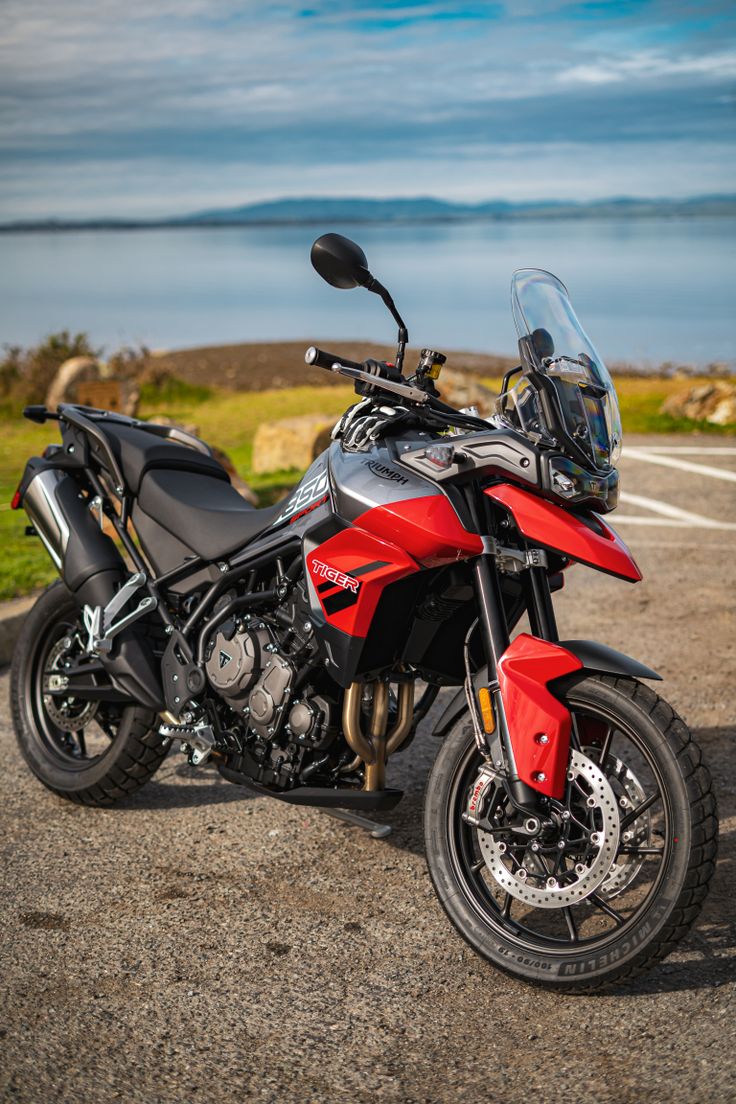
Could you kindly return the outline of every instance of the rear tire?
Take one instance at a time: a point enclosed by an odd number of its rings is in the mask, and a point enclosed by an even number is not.
[[[103,737],[100,723],[96,724],[96,738],[101,746],[98,754],[88,755],[86,739],[79,740],[74,731],[65,733],[44,707],[43,680],[48,658],[55,643],[80,623],[80,612],[74,598],[61,581],[57,581],[43,592],[27,617],[14,651],[11,672],[11,703],[13,723],[21,753],[33,773],[46,787],[59,796],[76,803],[97,806],[110,805],[134,793],[152,777],[169,751],[157,731],[156,714],[139,706],[98,707],[98,717],[103,718],[107,740]]]
[[[628,826],[641,842],[625,843],[618,832],[617,866],[619,883],[601,884],[588,899],[580,899],[565,910],[549,906],[536,907],[524,902],[523,893],[512,897],[478,858],[490,837],[461,820],[468,798],[468,780],[475,778],[481,763],[467,718],[459,721],[445,740],[427,783],[424,819],[427,861],[435,891],[451,922],[471,947],[496,967],[522,980],[562,991],[590,992],[641,974],[670,953],[688,932],[703,904],[715,866],[717,846],[717,814],[710,776],[691,732],[669,705],[644,685],[630,679],[585,674],[574,677],[559,694],[576,718],[576,731],[602,731],[606,723],[623,749],[631,738],[630,762],[604,751],[603,737],[598,737],[604,776],[624,778],[630,789],[639,781],[626,771],[638,754],[650,770],[647,797],[657,785],[662,796]],[[509,844],[524,879],[533,877],[524,844]],[[628,807],[631,811],[644,802],[642,787]],[[622,822],[628,805],[625,791],[619,790]],[[613,921],[595,900],[601,900],[620,917]],[[634,901],[627,916],[622,902]],[[595,762],[595,748],[583,748]],[[570,934],[564,935],[563,916]]]

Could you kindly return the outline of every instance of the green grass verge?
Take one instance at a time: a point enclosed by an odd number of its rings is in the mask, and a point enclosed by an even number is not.
[[[240,475],[257,491],[264,506],[280,497],[302,475],[298,469],[258,476],[251,471],[253,438],[259,424],[295,415],[321,413],[336,417],[355,399],[351,387],[321,388],[304,387],[240,394],[193,386],[168,380],[162,391],[146,386],[141,399],[140,416],[155,420],[156,415],[165,415],[182,423],[196,425],[202,437],[227,451]],[[621,378],[617,383],[624,433],[692,432],[697,430],[717,434],[736,434],[736,426],[721,427],[660,415],[658,411],[667,395],[694,385],[696,380]],[[26,514],[0,509],[0,601],[16,597],[51,581],[56,573],[39,541],[25,537]],[[28,456],[41,453],[47,443],[58,439],[54,425],[36,426],[21,419],[0,421],[0,503],[9,503]],[[494,378],[482,381],[497,391],[501,380]]]

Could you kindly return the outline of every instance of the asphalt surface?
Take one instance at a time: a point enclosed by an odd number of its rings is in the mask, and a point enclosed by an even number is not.
[[[77,808],[46,792],[26,770],[15,747],[7,706],[7,675],[0,678],[2,900],[0,906],[0,1090],[4,1100],[37,1101],[414,1101],[641,1101],[646,1095],[669,1101],[731,1101],[736,1095],[736,925],[734,899],[736,774],[734,737],[736,529],[697,527],[662,513],[662,507],[691,511],[722,525],[736,523],[736,482],[657,464],[632,455],[621,462],[624,492],[659,504],[622,503],[619,527],[645,573],[636,587],[577,566],[557,604],[562,636],[599,638],[644,660],[664,674],[661,691],[696,730],[716,779],[722,822],[719,869],[696,929],[665,964],[620,990],[595,997],[558,996],[517,983],[480,961],[454,933],[435,901],[425,869],[420,817],[423,786],[437,745],[425,730],[391,765],[389,781],[407,790],[402,804],[389,817],[394,834],[380,841],[321,813],[245,796],[209,771],[192,772],[174,755],[137,797],[112,810]],[[674,458],[736,473],[736,450],[716,438],[630,440],[629,445],[721,448],[721,455],[669,453]]]

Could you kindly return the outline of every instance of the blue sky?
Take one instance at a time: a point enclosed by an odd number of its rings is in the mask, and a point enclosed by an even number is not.
[[[593,198],[612,195],[676,196],[736,191],[736,8],[733,3],[616,0],[483,2],[288,0],[3,0],[0,36],[0,217],[167,214],[289,195],[433,195],[457,199]]]

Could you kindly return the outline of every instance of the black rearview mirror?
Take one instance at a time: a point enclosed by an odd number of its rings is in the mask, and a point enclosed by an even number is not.
[[[349,289],[360,286],[380,297],[390,312],[399,327],[396,367],[401,371],[408,334],[406,327],[388,291],[369,271],[366,257],[361,247],[351,240],[337,233],[328,233],[323,235],[314,242],[310,254],[313,267],[325,281],[336,288]]]
[[[318,274],[329,284],[340,289],[348,289],[369,284],[371,277],[365,254],[358,244],[343,236],[335,233],[328,233],[317,239],[311,248],[311,262]]]

